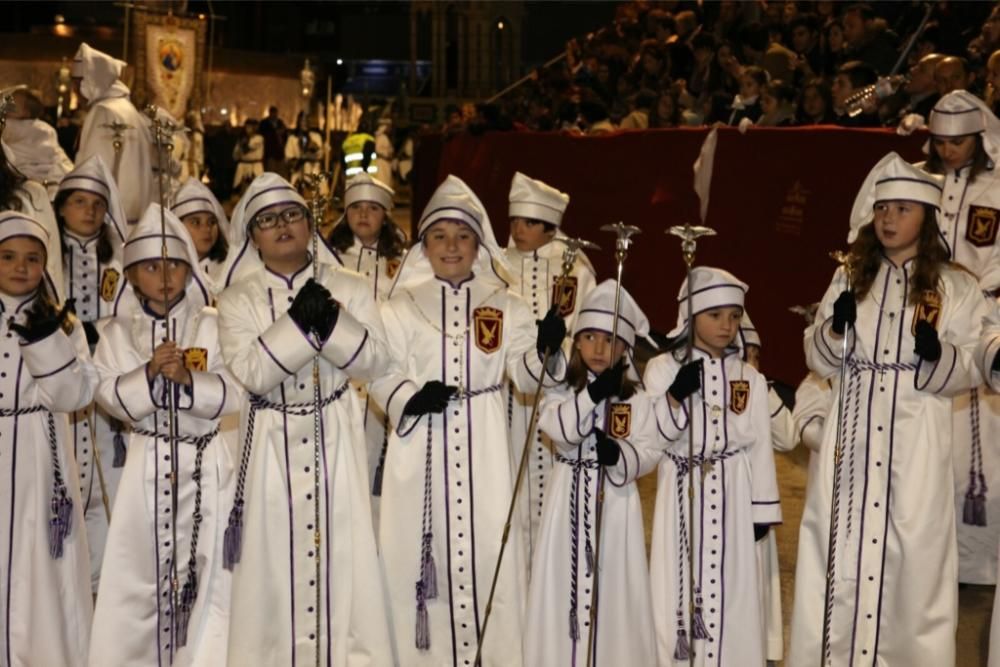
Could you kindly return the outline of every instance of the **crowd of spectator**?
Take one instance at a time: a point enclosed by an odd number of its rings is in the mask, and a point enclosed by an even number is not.
[[[500,129],[557,130],[593,134],[622,129],[639,129],[723,124],[769,126],[832,124],[855,127],[895,126],[911,113],[927,117],[940,95],[961,88],[982,96],[996,112],[1000,100],[1000,2],[935,2],[924,28],[918,31],[929,4],[916,2],[851,3],[826,1],[726,1],[715,3],[673,2],[629,2],[618,6],[613,24],[566,45],[565,58],[537,72],[526,82],[494,103],[476,105],[474,112],[451,109],[445,131]],[[847,104],[858,91],[896,73],[879,88],[893,93],[867,99],[862,107]]]

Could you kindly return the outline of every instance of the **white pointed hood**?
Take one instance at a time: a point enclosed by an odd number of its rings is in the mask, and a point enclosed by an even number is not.
[[[485,207],[469,186],[456,176],[450,174],[431,197],[420,219],[417,229],[417,242],[407,254],[397,274],[390,296],[399,288],[415,285],[433,277],[434,273],[423,249],[422,239],[425,232],[435,223],[443,219],[465,224],[470,227],[479,239],[479,252],[472,269],[477,279],[493,282],[499,285],[511,285],[511,269],[495,238]]]
[[[115,94],[129,95],[129,89],[119,80],[126,63],[93,48],[82,42],[72,62],[71,71],[71,76],[81,78],[80,92],[91,103],[108,96],[114,88]]]
[[[307,203],[298,191],[286,180],[272,172],[264,172],[254,179],[234,209],[229,226],[229,241],[230,249],[225,268],[222,273],[223,281],[219,288],[224,289],[255,270],[263,268],[264,264],[250,237],[249,227],[255,216],[263,210],[275,205],[293,203],[298,204],[308,209]],[[343,266],[338,257],[324,241],[320,240],[317,244],[319,256],[317,261],[335,266]]]
[[[939,207],[942,193],[942,177],[928,173],[905,161],[896,152],[890,152],[878,162],[865,179],[857,195],[852,208],[848,242],[853,243],[861,227],[873,221],[875,204],[880,201],[899,200],[913,201]]]
[[[104,221],[113,229],[113,244],[117,249],[125,242],[127,221],[116,182],[110,170],[100,155],[94,155],[78,165],[63,178],[58,187],[58,192],[74,190],[81,190],[100,195],[106,200],[108,208]]]

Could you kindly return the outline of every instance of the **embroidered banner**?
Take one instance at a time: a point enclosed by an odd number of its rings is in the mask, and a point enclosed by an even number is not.
[[[195,30],[178,26],[162,25],[148,25],[146,29],[146,63],[147,83],[152,103],[164,108],[175,118],[183,119],[194,84],[197,49],[197,35]]]

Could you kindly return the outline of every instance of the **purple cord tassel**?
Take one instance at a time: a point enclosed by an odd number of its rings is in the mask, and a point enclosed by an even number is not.
[[[689,660],[691,656],[691,652],[687,637],[687,634],[683,626],[680,626],[677,631],[677,639],[673,656],[674,660]]]
[[[424,535],[423,542],[424,557],[422,567],[422,577],[423,589],[425,593],[425,599],[436,599],[438,595],[438,588],[436,578],[436,564],[431,550],[432,534],[429,533]]]
[[[379,498],[381,495],[383,480],[383,473],[384,465],[380,461],[375,471],[372,487],[372,495]]]
[[[984,492],[976,495],[973,501],[973,525],[983,527],[987,526],[986,505],[986,497]]]
[[[585,545],[585,556],[587,571],[588,575],[592,575],[595,569],[595,561],[594,552],[591,544],[589,538]]]
[[[113,468],[122,468],[125,463],[127,453],[124,436],[120,430],[115,432],[113,439],[114,447],[114,454],[112,464]]]
[[[975,520],[975,502],[976,496],[970,488],[965,495],[963,506],[963,524],[970,525],[976,525]]]
[[[575,606],[570,608],[569,617],[569,625],[570,637],[573,642],[576,642],[580,640],[580,633],[577,610]]]
[[[194,578],[185,583],[181,592],[177,615],[177,643],[179,647],[186,646],[187,640],[188,628],[193,608],[197,595],[197,588],[196,577],[192,575]]]
[[[243,519],[242,515],[243,511],[243,501],[239,500],[234,504],[229,517],[228,525],[224,534],[224,543],[223,566],[226,570],[232,571],[235,564],[240,562],[242,538]]]
[[[692,621],[692,636],[694,639],[705,640],[710,639],[710,636],[705,625],[701,607],[697,605]]]
[[[422,580],[416,583],[417,607],[415,637],[415,645],[418,650],[428,650],[430,647],[429,628],[429,624],[425,593]]]
[[[71,500],[63,495],[58,494],[53,497],[50,505],[52,514],[49,521],[49,536],[50,556],[54,559],[61,558],[64,552],[64,541],[71,531],[72,511],[73,504]]]

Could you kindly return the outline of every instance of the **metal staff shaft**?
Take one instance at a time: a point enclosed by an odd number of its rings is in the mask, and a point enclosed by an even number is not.
[[[320,667],[322,642],[321,636],[322,620],[321,593],[323,589],[321,548],[322,536],[320,525],[321,517],[321,466],[323,454],[323,445],[321,429],[321,404],[322,400],[319,356],[315,355],[312,364],[313,399],[314,455],[313,475],[314,487],[314,542],[315,564],[315,608],[316,666]],[[313,219],[312,243],[312,279],[318,281],[319,226],[324,214],[327,198],[322,195],[322,182],[327,176],[326,172],[304,176],[313,193],[310,203],[311,215]],[[328,644],[331,638],[327,637]]]
[[[596,639],[596,628],[598,616],[600,569],[601,544],[606,473],[603,466],[598,466],[595,513],[593,582],[592,582],[588,631],[586,667],[592,667],[593,650]],[[618,222],[612,225],[601,226],[601,230],[617,234],[615,255],[617,271],[614,309],[612,323],[611,354],[612,365],[617,362],[614,358],[620,315],[620,305],[623,273],[624,265],[633,236],[642,231],[637,227]],[[607,425],[610,420],[611,397],[605,400],[604,428],[608,429]]]
[[[825,585],[821,665],[828,665],[831,659],[830,642],[833,609],[836,545],[839,529],[839,508],[841,469],[843,457],[844,404],[846,399],[846,390],[848,347],[848,341],[850,334],[849,323],[843,334],[839,375],[836,438],[834,450],[834,462],[833,481],[831,495],[826,574]],[[850,273],[846,255],[840,251],[831,253],[831,257],[843,265],[847,283],[847,291],[852,291]]]
[[[473,664],[477,667],[481,666],[481,653],[502,562],[509,536],[512,520],[527,467],[528,454],[535,426],[550,354],[547,348],[542,356],[542,369],[533,399],[531,411],[511,499],[503,531],[501,544],[479,635],[476,656]],[[556,294],[561,295],[562,286],[572,270],[579,248],[599,249],[597,245],[582,239],[567,239],[559,238],[566,246],[563,255],[560,275],[556,278]]]
[[[105,511],[106,519],[110,525],[111,518],[110,502],[103,470],[101,455],[99,451],[96,430],[96,421],[98,413],[97,405],[93,404],[87,409],[88,413],[89,430],[91,435],[92,455],[94,465],[97,472],[103,507]]]
[[[689,664],[693,666],[695,657],[694,642],[694,623],[696,604],[694,564],[694,546],[695,542],[694,519],[695,480],[694,469],[694,393],[688,397],[688,543],[688,585],[689,621],[688,626]],[[682,238],[682,256],[686,267],[687,303],[687,347],[685,355],[685,364],[692,362],[694,345],[694,320],[692,290],[692,271],[697,245],[697,238],[717,234],[713,229],[703,226],[693,226],[687,224],[668,228],[667,233]]]
[[[170,570],[171,584],[171,626],[173,639],[171,652],[172,656],[178,635],[179,585],[179,571],[177,557],[177,539],[179,475],[179,443],[177,437],[177,410],[173,384],[164,375],[164,382],[167,395],[168,413],[168,431],[170,459],[171,513],[172,549]],[[169,254],[167,246],[166,220],[165,215],[166,197],[164,183],[164,152],[172,149],[172,143],[168,137],[177,129],[173,124],[158,118],[155,107],[150,106],[145,109],[151,120],[154,130],[158,172],[157,176],[160,211],[161,243],[161,268],[163,280],[163,298],[165,334],[165,342],[174,341],[170,325],[169,280],[168,271]]]

